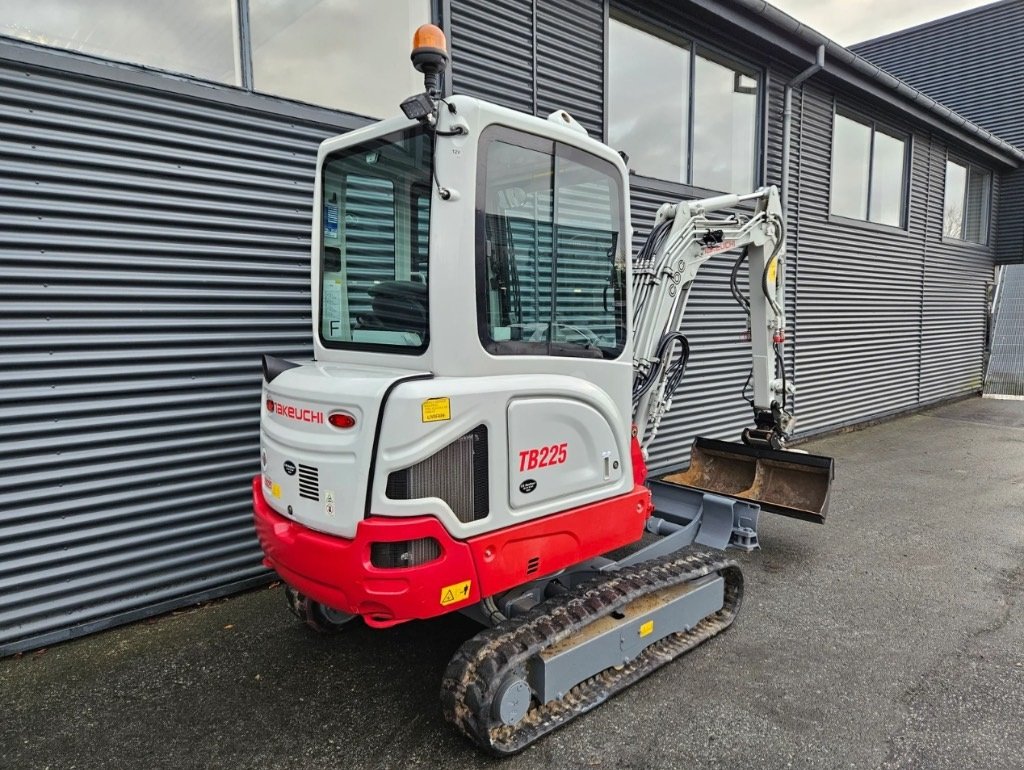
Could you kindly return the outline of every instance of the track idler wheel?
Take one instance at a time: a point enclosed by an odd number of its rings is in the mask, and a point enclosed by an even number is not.
[[[513,726],[517,724],[523,719],[534,704],[533,693],[526,679],[521,676],[512,674],[506,677],[498,688],[492,707],[492,715],[504,725]]]
[[[338,633],[354,626],[353,622],[358,616],[345,613],[315,601],[300,593],[290,586],[286,585],[285,590],[286,601],[291,612],[308,627],[320,633]]]

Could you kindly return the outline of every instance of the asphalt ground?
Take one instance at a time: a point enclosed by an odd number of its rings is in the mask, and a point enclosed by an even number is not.
[[[969,400],[811,443],[804,448],[837,458],[837,476],[829,519],[824,527],[763,514],[760,552],[740,556],[747,582],[745,603],[733,628],[510,760],[484,758],[441,720],[438,684],[449,656],[476,628],[460,616],[377,631],[359,628],[340,637],[321,637],[299,625],[285,609],[281,588],[260,590],[0,662],[0,768],[479,768],[979,768],[1024,768],[1024,401]]]

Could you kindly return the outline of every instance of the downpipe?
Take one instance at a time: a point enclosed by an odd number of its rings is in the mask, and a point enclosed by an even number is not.
[[[792,101],[794,88],[801,85],[809,78],[825,67],[825,44],[817,47],[814,63],[799,73],[784,86],[782,169],[780,200],[784,230],[778,253],[785,255],[788,251],[788,234],[790,230],[790,180],[792,137]],[[785,309],[786,259],[780,259],[776,287],[777,300],[781,308]],[[785,367],[785,356],[782,352],[782,366]]]
[[[815,62],[788,82],[784,88],[783,130],[781,200],[781,204],[784,216],[788,223],[789,211],[789,199],[792,121],[792,96],[794,88],[800,85],[806,80],[824,68],[825,62],[825,46],[821,45],[817,48]]]

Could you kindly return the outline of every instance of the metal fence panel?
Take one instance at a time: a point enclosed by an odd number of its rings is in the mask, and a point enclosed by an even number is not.
[[[995,306],[991,349],[985,385],[985,395],[1024,398],[1024,265],[1005,266],[1000,276]]]

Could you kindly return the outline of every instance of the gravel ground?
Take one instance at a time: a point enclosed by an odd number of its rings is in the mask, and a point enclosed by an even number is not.
[[[747,582],[745,605],[732,629],[514,758],[499,761],[483,757],[442,723],[437,687],[449,657],[475,626],[460,616],[377,631],[362,629],[334,638],[307,633],[286,611],[280,588],[261,590],[67,643],[45,651],[0,661],[0,768],[197,767],[266,768],[614,768],[1023,768],[1024,752],[1024,402],[973,399],[808,444],[806,449],[837,458],[837,477],[829,520],[825,527],[762,515],[761,551],[740,556]]]

